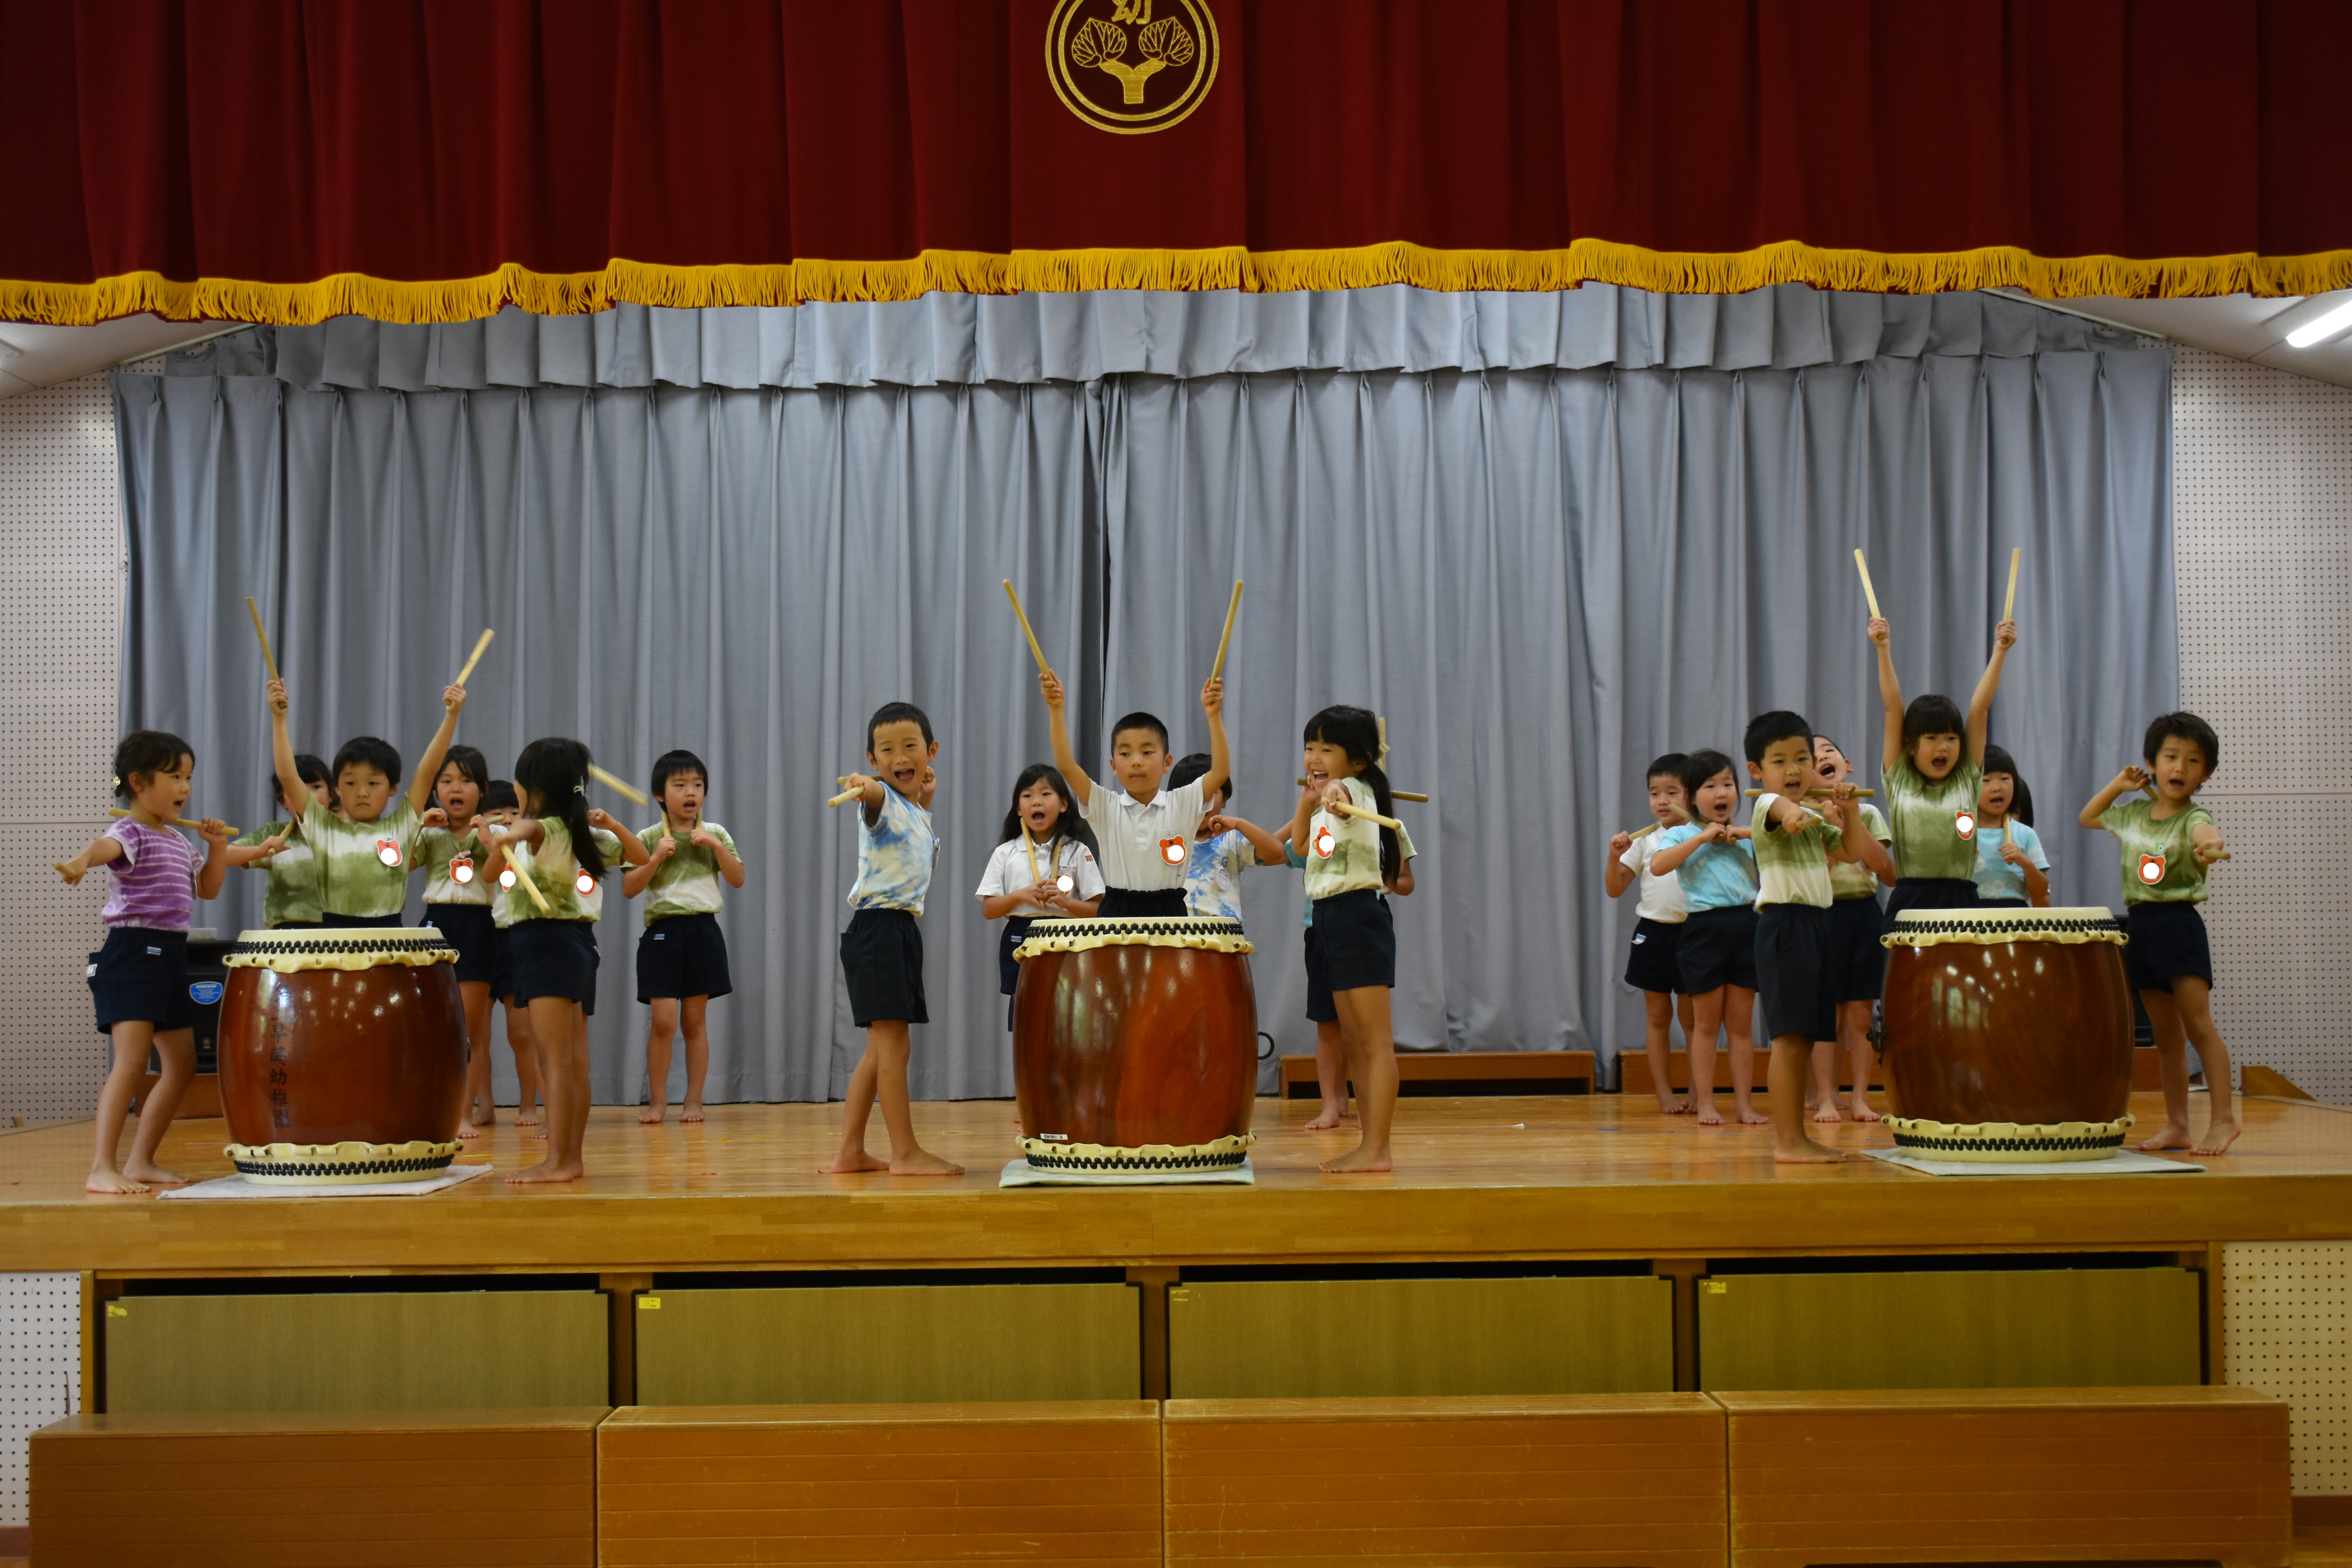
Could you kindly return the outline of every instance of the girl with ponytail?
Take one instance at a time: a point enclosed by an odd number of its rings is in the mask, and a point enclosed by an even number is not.
[[[1306,939],[1309,1017],[1319,1023],[1336,1021],[1358,1098],[1362,1141],[1357,1149],[1321,1165],[1326,1172],[1385,1171],[1393,1168],[1390,1142],[1398,1080],[1389,991],[1394,986],[1396,937],[1384,890],[1402,895],[1412,890],[1410,838],[1353,813],[1393,814],[1377,717],[1366,709],[1336,705],[1316,714],[1304,728],[1306,780],[1289,832],[1293,849],[1305,862],[1310,922]]]

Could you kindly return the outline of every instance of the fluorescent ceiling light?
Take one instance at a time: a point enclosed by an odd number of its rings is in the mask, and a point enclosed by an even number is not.
[[[2290,345],[2299,348],[2309,347],[2347,328],[2352,326],[2352,300],[2347,300],[2330,311],[2305,324],[2289,334],[2286,341]]]

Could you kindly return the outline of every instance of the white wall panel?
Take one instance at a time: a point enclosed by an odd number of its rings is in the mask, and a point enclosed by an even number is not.
[[[79,1275],[0,1273],[0,1528],[26,1527],[27,1441],[30,1433],[79,1410]]]
[[[2290,1404],[2292,1487],[2296,1495],[2352,1496],[2352,1242],[2230,1244],[2224,1247],[2224,1356],[2227,1383],[2282,1396]]]

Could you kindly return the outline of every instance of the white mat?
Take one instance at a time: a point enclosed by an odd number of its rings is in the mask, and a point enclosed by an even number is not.
[[[489,1173],[494,1168],[488,1163],[454,1164],[430,1180],[359,1184],[285,1185],[256,1184],[240,1173],[205,1181],[184,1187],[163,1190],[159,1196],[167,1199],[259,1199],[287,1197],[416,1196],[444,1190]]]
[[[1000,1178],[1000,1188],[1045,1185],[1075,1186],[1119,1186],[1169,1184],[1255,1184],[1255,1170],[1245,1155],[1238,1168],[1179,1172],[1066,1172],[1038,1169],[1025,1158],[1014,1160],[1004,1166]]]
[[[2005,1163],[1934,1160],[1899,1149],[1869,1148],[1862,1152],[1873,1158],[1920,1173],[1940,1176],[2074,1175],[2203,1173],[2203,1166],[2125,1150],[2103,1160]]]

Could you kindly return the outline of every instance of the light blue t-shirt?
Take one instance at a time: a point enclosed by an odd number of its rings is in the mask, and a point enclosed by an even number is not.
[[[1241,921],[1239,878],[1242,872],[1255,862],[1255,849],[1240,831],[1233,829],[1210,839],[1192,842],[1183,871],[1188,913],[1194,917]]]
[[[1980,826],[1976,835],[1977,858],[1974,879],[1980,899],[2028,900],[2029,896],[2023,871],[2001,858],[2003,836],[2000,830]],[[2016,845],[2039,869],[2046,873],[2050,866],[2035,830],[2025,824],[2010,823]]]
[[[869,824],[862,804],[857,812],[859,829],[859,872],[848,900],[855,909],[900,910],[920,916],[939,847],[930,815],[886,783],[879,819]]]
[[[1694,915],[1707,910],[1750,905],[1758,897],[1759,880],[1750,840],[1740,839],[1726,844],[1709,844],[1693,852],[1676,869],[1687,912]],[[1652,853],[1694,839],[1703,830],[1698,826],[1685,824],[1663,831],[1656,839]]]

